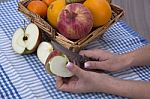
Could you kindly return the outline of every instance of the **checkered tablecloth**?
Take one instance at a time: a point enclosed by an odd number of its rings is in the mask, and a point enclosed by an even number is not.
[[[17,54],[12,50],[11,41],[12,36],[15,30],[19,27],[24,27],[24,19],[28,25],[29,21],[27,21],[26,17],[17,11],[17,4],[18,0],[10,0],[9,2],[5,2],[0,4],[0,99],[73,99],[98,99],[96,98],[101,99],[99,98],[106,99],[121,99],[126,97],[123,97],[104,93],[94,93],[78,94],[74,94],[66,92],[63,92],[56,90],[55,81],[55,77],[47,74],[42,64],[38,59],[35,53],[34,54],[26,55],[21,55]],[[97,39],[97,40],[90,43],[86,48],[87,49],[94,48],[98,48],[110,51],[116,53],[120,53],[120,54],[134,50],[148,44],[147,40],[146,40],[140,35],[131,28],[123,21],[119,21],[108,30],[102,37]],[[110,75],[120,78],[124,79],[141,80],[150,81],[150,67],[147,66],[143,67],[130,68],[122,71],[110,73]]]

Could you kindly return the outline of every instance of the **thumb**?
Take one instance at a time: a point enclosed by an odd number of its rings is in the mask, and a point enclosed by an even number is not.
[[[68,64],[66,66],[68,70],[78,77],[83,77],[85,75],[85,71],[76,65],[70,62],[68,62]]]

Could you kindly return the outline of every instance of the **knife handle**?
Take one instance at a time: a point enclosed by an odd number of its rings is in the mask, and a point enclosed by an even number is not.
[[[82,56],[81,55],[79,56],[78,57],[75,63],[82,68],[84,68],[84,63],[88,61],[100,61],[98,59],[88,58],[90,57]]]
[[[85,56],[82,56],[84,61],[84,62],[91,61],[99,61],[99,59],[96,59]]]
[[[84,56],[81,56],[80,61],[81,62],[77,61],[76,64],[79,66],[81,66],[79,67],[87,71],[91,71],[99,73],[108,73],[108,71],[98,69],[94,69],[90,70],[84,67],[84,63],[88,61],[100,61],[97,59],[95,59]]]

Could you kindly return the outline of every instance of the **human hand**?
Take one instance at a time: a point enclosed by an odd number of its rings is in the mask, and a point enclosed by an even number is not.
[[[97,49],[93,49],[95,50],[82,50],[80,53],[81,55],[96,59],[96,60],[100,60],[98,61],[89,61],[84,64],[84,67],[88,69],[100,69],[108,71],[116,71],[126,68],[130,66],[132,60],[128,57],[125,55],[120,55],[114,54],[103,50]]]
[[[110,88],[108,86],[112,85],[107,83],[111,82],[112,78],[112,77],[107,75],[107,74],[102,73],[98,73],[89,71],[86,71],[80,68],[72,63],[68,63],[67,66],[67,67],[74,75],[74,76],[70,78],[67,82],[68,83],[64,82],[64,79],[60,77],[57,77],[56,82],[57,88],[58,90],[70,92],[74,93],[78,93],[95,92],[106,92],[104,91]]]
[[[65,83],[61,77],[57,77],[56,81],[57,89],[63,91],[65,91],[73,93],[79,93],[96,92],[102,92],[116,95],[121,96],[127,97],[129,98],[142,99],[140,98],[149,99],[150,97],[149,93],[150,89],[150,83],[148,82],[140,81],[124,80],[120,80],[122,79],[112,77],[108,75],[102,73],[98,73],[89,71],[86,71],[71,63],[70,62],[67,66],[67,67],[75,76],[69,79],[67,83]],[[137,94],[140,93],[142,94]]]

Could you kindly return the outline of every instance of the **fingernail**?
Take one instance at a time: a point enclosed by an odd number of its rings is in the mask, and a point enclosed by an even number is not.
[[[90,67],[90,64],[89,63],[85,63],[84,66],[86,68]]]
[[[66,66],[69,70],[72,70],[74,64],[70,62],[68,62]]]

